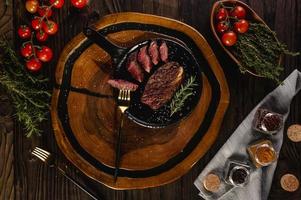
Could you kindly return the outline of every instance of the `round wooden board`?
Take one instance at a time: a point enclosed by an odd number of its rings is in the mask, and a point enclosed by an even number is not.
[[[83,34],[76,36],[64,49],[59,60],[56,71],[56,82],[59,87],[54,89],[51,109],[52,121],[56,139],[59,146],[68,159],[88,176],[114,189],[133,189],[157,186],[168,183],[182,176],[204,155],[216,139],[223,117],[229,102],[229,90],[223,72],[210,47],[203,37],[193,28],[183,23],[170,19],[151,15],[136,13],[119,13],[105,17],[94,26],[112,41],[118,45],[130,47],[139,42],[156,36],[171,37],[180,36],[187,40],[187,46],[192,49],[204,68],[203,77],[202,92],[199,102],[193,112],[186,118],[179,123],[163,129],[151,129],[140,126],[129,120],[125,121],[123,131],[121,170],[120,176],[115,184],[112,175],[114,170],[116,131],[120,114],[112,95],[112,90],[106,83],[110,76],[112,69],[109,55],[95,44],[91,44]]]

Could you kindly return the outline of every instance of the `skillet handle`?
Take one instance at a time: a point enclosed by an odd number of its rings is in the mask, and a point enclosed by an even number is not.
[[[101,34],[97,31],[94,29],[90,27],[85,27],[83,31],[83,32],[88,39],[95,43],[103,49],[108,53],[109,53],[112,58],[113,62],[116,64],[120,63],[119,62],[126,53],[128,50],[128,49],[118,46],[107,40],[105,36]]]

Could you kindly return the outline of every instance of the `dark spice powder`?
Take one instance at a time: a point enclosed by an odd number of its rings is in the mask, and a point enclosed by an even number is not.
[[[232,175],[232,179],[234,183],[239,184],[243,184],[246,180],[247,175],[248,175],[246,171],[242,169],[236,169],[233,173]]]

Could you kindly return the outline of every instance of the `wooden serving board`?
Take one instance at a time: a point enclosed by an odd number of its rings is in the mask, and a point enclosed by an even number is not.
[[[106,82],[112,73],[111,56],[98,46],[89,41],[82,33],[76,36],[63,50],[56,69],[56,87],[53,92],[51,112],[53,126],[57,143],[68,159],[88,176],[114,189],[134,189],[158,186],[175,180],[185,174],[206,152],[216,139],[225,112],[229,103],[229,91],[223,72],[212,50],[204,38],[193,28],[183,23],[170,19],[151,15],[136,13],[118,13],[105,17],[94,26],[111,41],[121,46],[130,47],[142,41],[159,36],[175,38],[184,42],[193,53],[202,68],[203,83],[200,89],[202,91],[200,99],[196,107],[189,116],[177,124],[161,129],[152,129],[139,126],[130,120],[126,118],[122,132],[122,154],[120,176],[115,184],[113,180],[115,153],[115,143],[117,136],[117,128],[120,114],[113,96],[112,88]]]

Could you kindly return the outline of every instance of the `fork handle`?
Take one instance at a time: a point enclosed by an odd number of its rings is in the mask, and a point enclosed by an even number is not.
[[[57,166],[56,168],[58,171],[59,172],[70,181],[79,188],[83,191],[93,199],[96,200],[101,200],[92,194],[92,193],[85,189],[83,185],[82,185],[77,181],[67,174],[66,173],[63,169]]]
[[[118,175],[119,171],[120,162],[121,146],[121,130],[123,126],[124,113],[122,113],[121,116],[121,120],[118,130],[117,142],[115,154],[115,165],[114,178],[114,182],[118,181],[117,180]]]

